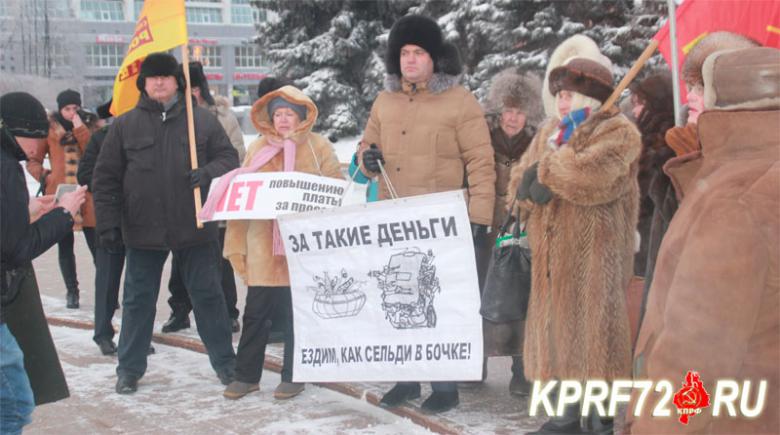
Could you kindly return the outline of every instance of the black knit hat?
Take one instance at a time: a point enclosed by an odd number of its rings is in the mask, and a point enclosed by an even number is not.
[[[71,89],[67,89],[59,94],[56,99],[58,106],[58,110],[60,110],[67,105],[74,104],[80,107],[81,105],[81,98],[80,93],[76,91]]]
[[[292,85],[292,83],[289,79],[281,77],[275,77],[269,76],[262,79],[258,84],[257,97],[261,98],[268,93],[275,90],[287,85]]]
[[[14,136],[33,138],[44,138],[48,136],[49,124],[46,112],[42,104],[34,97],[28,93],[24,92],[11,92],[0,97],[0,116],[3,126]]]
[[[396,21],[391,30],[388,39],[388,46],[385,58],[386,73],[401,76],[400,59],[400,52],[402,47],[409,44],[421,47],[430,55],[434,65],[434,72],[441,72],[453,75],[460,74],[462,67],[457,47],[444,41],[440,27],[434,20],[428,17],[417,15],[407,15]]]
[[[101,119],[107,119],[113,117],[113,114],[110,113],[110,108],[112,103],[112,99],[109,99],[107,102],[101,105],[96,108],[96,112],[100,120]]]
[[[215,102],[210,92],[208,82],[204,72],[202,63],[198,61],[193,61],[189,63],[190,84],[194,88],[196,87],[200,89],[201,97],[210,105],[214,105]]]
[[[139,74],[136,83],[138,88],[142,93],[145,92],[145,79],[148,77],[172,76],[176,78],[180,87],[182,87],[180,70],[179,69],[179,64],[175,57],[165,52],[157,52],[147,56],[141,65]]]

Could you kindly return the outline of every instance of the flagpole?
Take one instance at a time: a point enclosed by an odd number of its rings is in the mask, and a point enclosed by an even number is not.
[[[676,7],[675,0],[667,0],[668,11],[669,15],[669,29],[670,41],[672,80],[674,107],[675,125],[679,127],[683,125],[680,103],[679,69],[678,49],[676,27]]]
[[[185,80],[185,100],[187,120],[188,135],[192,170],[198,170],[198,165],[196,143],[193,116],[193,111],[191,87],[190,80],[189,64],[188,43],[182,44],[182,69]],[[198,216],[202,208],[201,199],[201,190],[199,186],[195,186],[193,190],[195,206],[195,215],[197,228],[203,228],[203,224]]]

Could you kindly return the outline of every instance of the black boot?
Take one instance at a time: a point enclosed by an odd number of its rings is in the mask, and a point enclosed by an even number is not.
[[[170,318],[165,322],[162,328],[162,333],[170,333],[178,331],[184,329],[190,328],[189,311],[186,307],[178,306],[172,310]]]
[[[70,309],[78,309],[80,305],[79,302],[79,288],[69,289],[67,293],[66,300],[66,307]]]
[[[564,408],[564,415],[552,417],[540,427],[540,429],[534,432],[528,432],[527,435],[542,435],[565,434],[584,434],[589,433],[582,430],[580,420],[581,416],[580,409],[581,404],[577,403]]]
[[[521,356],[512,356],[513,362],[511,369],[512,371],[512,377],[510,381],[509,388],[510,394],[517,396],[529,396],[532,386],[532,384],[524,377],[524,370],[523,361]]]
[[[135,376],[129,375],[119,375],[115,388],[115,389],[118,394],[131,394],[137,392],[137,384],[138,380]]]
[[[396,407],[408,400],[416,399],[420,397],[420,383],[397,383],[391,390],[384,394],[384,395],[380,401],[380,406],[389,407]]]
[[[435,391],[422,403],[421,408],[424,412],[433,414],[434,413],[442,413],[454,408],[459,404],[459,394],[457,390],[456,391],[448,392]]]
[[[109,339],[101,339],[97,341],[97,345],[98,345],[100,350],[103,355],[115,355],[117,352],[117,348],[113,340]]]

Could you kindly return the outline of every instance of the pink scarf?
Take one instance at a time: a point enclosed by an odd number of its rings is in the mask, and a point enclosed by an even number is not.
[[[217,209],[226,199],[226,193],[231,182],[236,176],[247,173],[252,173],[257,171],[267,163],[281,151],[284,150],[284,171],[294,171],[294,166],[296,155],[296,143],[290,139],[284,139],[281,143],[269,138],[267,141],[268,146],[264,147],[253,156],[249,165],[235,169],[222,176],[210,194],[199,215],[202,220],[211,219]],[[280,256],[284,256],[284,248],[277,221],[273,221],[273,255]]]

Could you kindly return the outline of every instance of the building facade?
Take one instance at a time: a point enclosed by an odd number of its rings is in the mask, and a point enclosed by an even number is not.
[[[123,60],[134,31],[136,20],[143,6],[143,0],[0,0],[0,80],[6,74],[24,74],[60,79],[75,79],[80,84],[85,108],[97,106],[111,97],[114,79]],[[213,93],[233,96],[233,104],[251,104],[259,81],[269,73],[252,39],[255,35],[255,24],[267,19],[265,12],[252,6],[249,0],[186,0],[190,59],[202,61]],[[181,48],[171,51],[177,58],[181,59]]]

